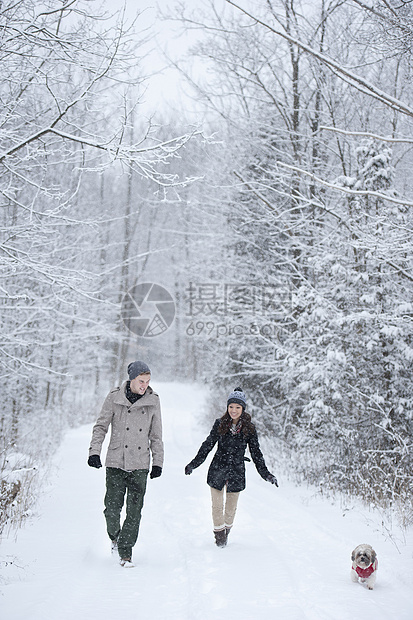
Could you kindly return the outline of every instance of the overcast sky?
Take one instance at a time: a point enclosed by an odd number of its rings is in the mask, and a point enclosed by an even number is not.
[[[167,67],[168,62],[162,53],[163,49],[168,55],[177,60],[183,57],[188,49],[196,40],[199,35],[196,31],[184,34],[178,24],[160,19],[159,14],[159,8],[164,12],[172,13],[179,0],[104,0],[108,11],[112,12],[125,6],[128,20],[132,20],[140,13],[137,23],[137,29],[142,30],[148,29],[151,34],[150,52],[145,61],[145,70],[147,74],[155,73],[148,83],[144,104],[141,109],[149,115],[169,107],[181,110],[193,110],[196,106],[187,95],[190,90],[184,80],[175,69]],[[181,4],[185,5],[192,10],[201,9],[207,4],[206,0],[181,0]],[[224,0],[214,0],[216,6],[221,7],[226,4]],[[200,66],[194,70],[202,70]]]

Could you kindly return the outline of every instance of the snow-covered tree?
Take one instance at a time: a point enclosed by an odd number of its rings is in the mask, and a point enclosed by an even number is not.
[[[144,40],[134,28],[126,26],[121,13],[112,17],[98,12],[98,3],[87,0],[5,0],[0,3],[0,59],[2,70],[0,85],[0,179],[1,213],[0,267],[2,276],[0,293],[1,321],[0,372],[2,376],[4,405],[0,417],[0,471],[11,450],[19,450],[41,458],[53,450],[64,425],[92,414],[93,394],[100,381],[105,385],[113,363],[114,342],[119,337],[116,329],[119,313],[119,287],[113,275],[126,266],[130,257],[113,251],[122,223],[128,228],[133,207],[126,196],[117,194],[122,172],[152,187],[151,192],[180,183],[168,169],[168,163],[191,137],[192,131],[168,136],[164,141],[157,127],[141,118],[131,136],[132,118],[138,108],[142,82],[140,57]],[[110,171],[113,184],[105,187]],[[127,211],[117,208],[121,200]]]
[[[229,164],[223,173],[233,184],[232,196],[225,204],[230,239],[227,272],[247,285],[251,282],[276,285],[275,335],[250,334],[220,343],[217,353],[220,377],[223,368],[232,385],[235,377],[251,391],[258,419],[277,443],[277,451],[289,447],[298,471],[322,485],[362,494],[365,500],[403,505],[411,490],[409,437],[412,421],[411,403],[404,380],[411,372],[411,321],[409,302],[412,284],[410,199],[400,191],[409,187],[403,169],[409,162],[409,138],[395,133],[408,128],[410,89],[406,81],[406,61],[388,57],[379,46],[372,48],[365,35],[368,30],[366,14],[349,2],[311,4],[270,0],[247,10],[228,0],[228,10],[186,20],[189,27],[203,29],[207,38],[194,50],[210,66],[210,74],[196,87],[197,97],[204,97],[207,106],[226,120],[230,138],[226,144]],[[397,165],[390,147],[397,149]],[[237,322],[244,315],[241,304]],[[347,68],[357,64],[358,73]]]

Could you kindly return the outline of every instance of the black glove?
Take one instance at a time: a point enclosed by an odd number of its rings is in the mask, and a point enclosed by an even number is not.
[[[278,487],[278,483],[276,477],[274,475],[270,474],[266,477],[266,481],[271,482],[269,483],[276,485],[274,486]]]
[[[154,465],[153,467],[152,465],[152,469],[150,473],[150,477],[151,479],[156,478],[161,476],[162,472],[162,467]]]
[[[185,473],[186,475],[190,475],[192,473],[193,469],[193,468],[190,464],[186,465],[185,469]]]
[[[88,459],[88,464],[90,467],[101,468],[102,466],[101,460],[99,455],[90,455]]]

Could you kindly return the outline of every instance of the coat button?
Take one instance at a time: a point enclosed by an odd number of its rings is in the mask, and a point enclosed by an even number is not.
[[[127,427],[126,430],[129,431],[129,427]]]
[[[138,449],[139,450],[142,448],[139,446]]]
[[[142,432],[142,429],[139,429],[140,432]]]
[[[128,445],[125,445],[125,448],[128,448]]]

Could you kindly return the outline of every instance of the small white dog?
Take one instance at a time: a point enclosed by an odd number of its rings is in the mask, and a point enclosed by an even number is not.
[[[373,548],[367,544],[359,544],[352,552],[351,557],[352,563],[351,578],[354,583],[359,581],[366,584],[369,590],[373,590],[376,579],[376,573],[378,565],[377,555]]]

